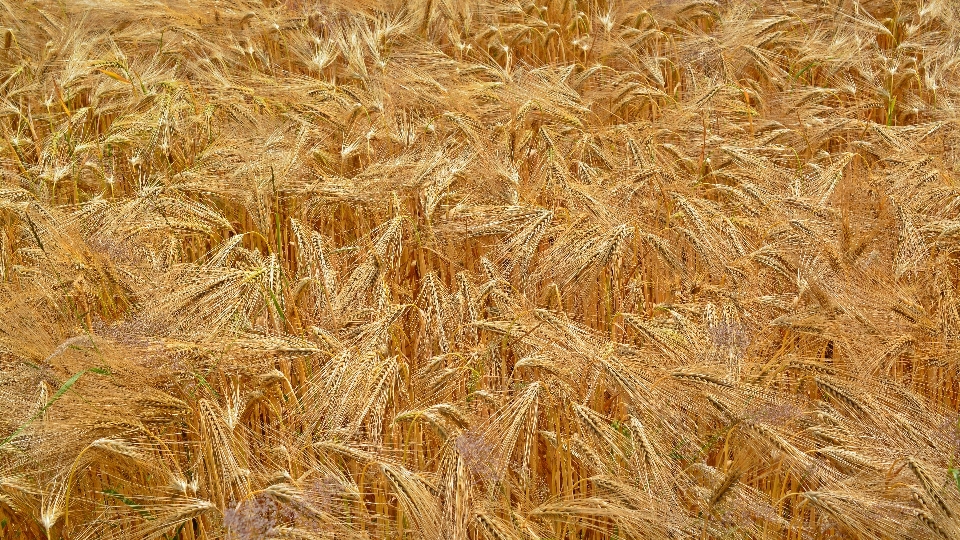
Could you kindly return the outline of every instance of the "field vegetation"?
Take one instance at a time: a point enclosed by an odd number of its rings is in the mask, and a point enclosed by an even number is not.
[[[960,7],[943,0],[316,0],[0,0],[0,538],[31,540],[359,539],[498,540],[745,538],[960,538]]]

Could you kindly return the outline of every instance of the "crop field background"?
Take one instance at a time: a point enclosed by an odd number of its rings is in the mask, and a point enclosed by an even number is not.
[[[578,0],[250,1],[242,0],[0,0],[0,538],[30,540],[358,539],[497,540],[748,538],[960,539],[960,4],[943,1]]]

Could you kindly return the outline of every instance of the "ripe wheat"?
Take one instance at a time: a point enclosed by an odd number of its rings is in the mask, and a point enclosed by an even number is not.
[[[328,0],[0,1],[0,537],[27,540],[363,539],[838,538],[960,538],[960,6],[948,0]]]

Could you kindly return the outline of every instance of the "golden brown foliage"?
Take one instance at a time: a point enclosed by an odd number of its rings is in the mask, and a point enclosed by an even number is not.
[[[0,0],[0,537],[30,539],[370,538],[478,539],[715,538],[960,538],[960,356],[960,124],[960,7],[945,1],[583,0],[252,1]]]

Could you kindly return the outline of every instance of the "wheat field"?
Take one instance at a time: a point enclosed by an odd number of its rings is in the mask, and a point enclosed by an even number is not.
[[[30,540],[360,539],[459,540],[960,538],[960,4],[942,0],[263,0],[0,0],[0,538]]]

